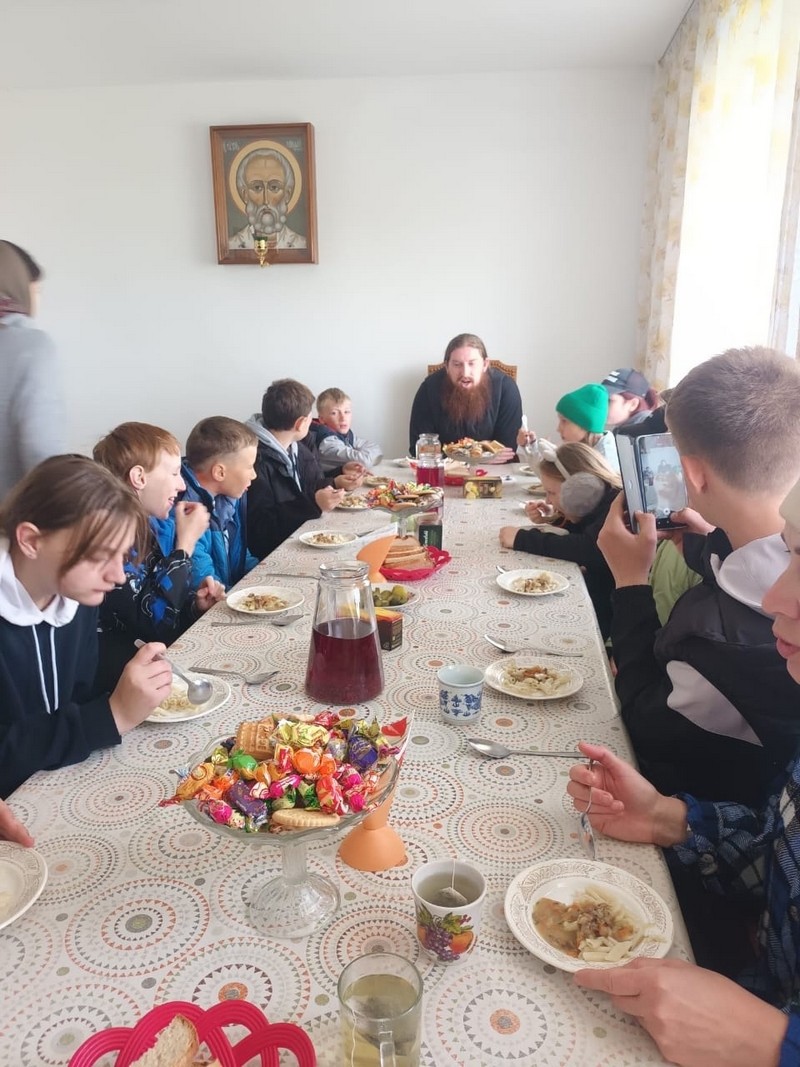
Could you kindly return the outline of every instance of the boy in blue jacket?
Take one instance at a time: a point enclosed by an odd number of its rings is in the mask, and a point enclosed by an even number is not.
[[[257,564],[258,560],[247,549],[246,490],[257,475],[254,468],[258,438],[244,423],[222,416],[214,416],[202,420],[190,432],[186,445],[186,452],[181,471],[186,487],[181,500],[202,503],[209,513],[209,528],[198,540],[192,556],[192,584],[195,588],[209,576],[220,582],[228,589],[234,585]]]

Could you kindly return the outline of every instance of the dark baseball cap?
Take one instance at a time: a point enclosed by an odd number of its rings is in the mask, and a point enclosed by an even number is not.
[[[632,368],[619,368],[609,373],[601,383],[609,394],[630,393],[645,399],[650,387],[648,381],[641,373]]]

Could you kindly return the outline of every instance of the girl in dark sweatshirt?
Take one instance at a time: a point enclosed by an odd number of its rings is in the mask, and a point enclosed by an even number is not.
[[[549,531],[546,526],[522,528],[507,526],[501,528],[498,536],[503,547],[576,563],[581,567],[603,637],[608,638],[611,622],[611,595],[614,588],[614,581],[603,556],[597,546],[597,537],[605,521],[611,503],[621,489],[621,479],[605,462],[595,449],[584,443],[567,443],[556,449],[548,442],[539,441],[542,458],[539,464],[539,474],[546,494],[544,504],[528,504],[527,512],[534,521],[554,520]]]
[[[120,743],[121,736],[142,721],[171,692],[171,669],[159,656],[165,646],[156,643],[144,646],[131,661],[112,693],[98,693],[94,684],[98,663],[97,609],[108,591],[124,580],[123,562],[132,546],[142,542],[147,533],[146,518],[136,498],[114,476],[86,457],[62,454],[43,461],[21,480],[0,505],[0,796],[5,797],[39,769],[53,769],[81,761],[95,749]]]

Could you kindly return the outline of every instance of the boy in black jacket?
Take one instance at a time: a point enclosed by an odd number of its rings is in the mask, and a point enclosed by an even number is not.
[[[623,716],[644,774],[664,793],[684,792],[753,805],[764,801],[771,781],[793,757],[800,735],[796,693],[776,649],[770,616],[760,607],[763,596],[787,565],[779,505],[800,472],[800,368],[786,357],[766,349],[731,350],[696,367],[676,387],[668,405],[667,421],[679,451],[691,507],[716,529],[708,535],[683,534],[684,558],[703,580],[681,596],[660,631],[648,575],[657,544],[654,517],[638,513],[639,533],[635,535],[624,525],[621,497],[615,501],[597,541],[614,576],[612,643],[617,668],[616,685]]]
[[[355,488],[361,481],[361,475],[343,473],[334,479],[326,478],[315,454],[302,443],[309,431],[314,395],[307,387],[292,379],[282,379],[272,383],[263,396],[261,417],[255,416],[247,423],[259,439],[255,466],[256,477],[247,491],[247,541],[249,551],[262,560],[305,522],[333,509],[343,498],[345,489]]]

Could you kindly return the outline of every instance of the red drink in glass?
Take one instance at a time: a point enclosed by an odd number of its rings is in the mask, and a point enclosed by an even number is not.
[[[308,661],[305,688],[308,695],[318,702],[336,705],[346,705],[364,702],[379,695],[383,689],[384,681],[377,631],[369,622],[359,618],[339,618],[317,624],[313,629]]]
[[[416,478],[417,484],[425,484],[432,487],[443,488],[445,483],[444,465],[426,466],[418,465],[416,473]]]

